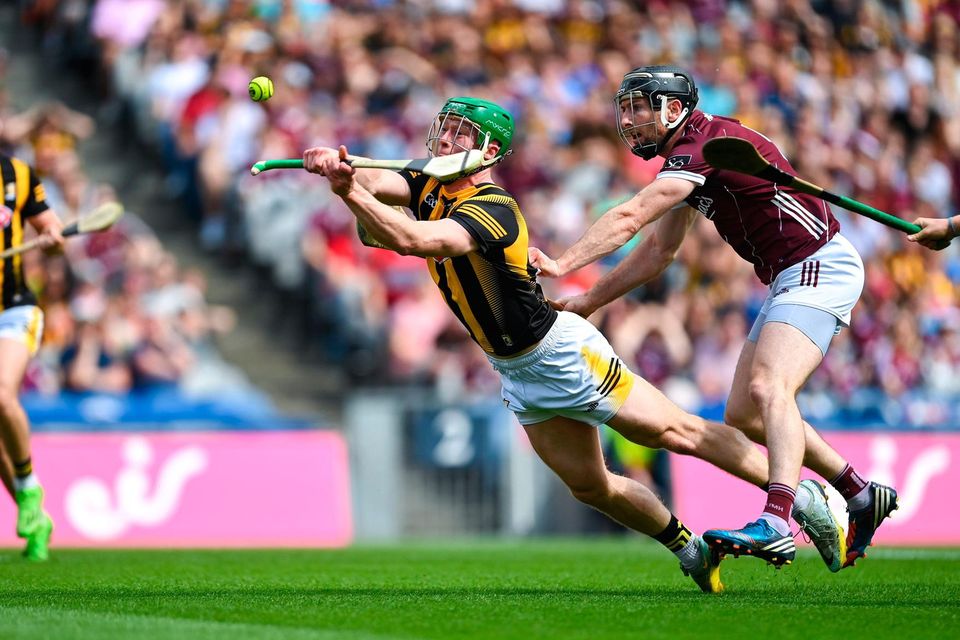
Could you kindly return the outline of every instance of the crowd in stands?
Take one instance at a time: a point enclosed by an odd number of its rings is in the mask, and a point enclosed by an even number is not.
[[[35,291],[46,316],[41,349],[28,370],[24,385],[25,392],[125,395],[171,389],[202,397],[244,382],[239,373],[220,359],[212,337],[231,329],[235,320],[231,310],[205,304],[205,277],[198,271],[180,269],[174,256],[163,248],[155,234],[131,211],[106,232],[79,236],[67,243],[63,255],[46,255],[38,250],[23,254],[25,282]],[[92,119],[53,101],[18,113],[10,104],[9,95],[3,95],[4,112],[0,118],[0,148],[34,166],[44,182],[48,204],[67,222],[117,197],[113,186],[91,180],[77,155],[77,142],[95,133]]]
[[[271,276],[277,294],[301,320],[303,346],[342,366],[359,381],[417,381],[450,392],[496,393],[497,383],[486,363],[433,289],[421,260],[360,246],[350,214],[330,196],[323,179],[300,172],[272,172],[253,178],[246,171],[259,158],[297,157],[309,146],[346,144],[352,153],[381,158],[422,157],[427,124],[449,95],[475,95],[509,107],[519,123],[513,154],[497,171],[497,179],[517,197],[528,221],[532,243],[555,257],[576,240],[596,216],[652,181],[663,161],[633,157],[616,136],[612,98],[625,71],[643,64],[674,63],[691,69],[699,85],[703,111],[734,117],[774,139],[805,178],[908,219],[954,213],[960,193],[960,2],[907,0],[670,1],[572,0],[99,0],[87,3],[25,2],[25,18],[43,32],[50,54],[63,59],[93,51],[105,111],[158,151],[170,189],[180,195],[208,250],[246,259]],[[864,256],[868,279],[850,329],[840,334],[803,395],[803,409],[828,424],[874,422],[899,426],[960,423],[960,255],[956,246],[936,254],[906,242],[902,233],[837,210],[845,234]],[[705,219],[697,222],[665,276],[601,310],[594,319],[631,367],[687,408],[718,416],[736,365],[737,353],[766,293],[747,263],[737,257]],[[544,287],[554,298],[588,288],[621,254]],[[162,379],[184,365],[173,350],[154,371],[133,368],[130,377],[103,375],[103,384],[135,384],[139,378]],[[277,94],[267,103],[251,103],[246,94],[247,81],[258,74],[272,77]],[[123,302],[90,298],[121,325],[130,311]],[[126,260],[167,260],[160,254],[130,256]],[[96,324],[84,328],[97,341]],[[170,337],[157,329],[158,344]]]

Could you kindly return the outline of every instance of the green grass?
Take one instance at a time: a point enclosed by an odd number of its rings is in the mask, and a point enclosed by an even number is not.
[[[721,596],[702,595],[688,578],[682,576],[673,557],[658,546],[632,538],[621,540],[511,542],[423,543],[391,547],[358,547],[345,550],[187,551],[110,551],[57,549],[47,564],[28,564],[12,550],[0,550],[0,638],[168,638],[178,640],[221,638],[333,639],[435,638],[439,639],[506,638],[734,638],[752,640],[764,632],[770,640],[836,638],[875,640],[882,638],[947,638],[960,636],[960,550],[878,550],[854,569],[830,575],[816,555],[805,549],[795,564],[778,572],[751,557],[724,561],[723,574],[729,591]]]

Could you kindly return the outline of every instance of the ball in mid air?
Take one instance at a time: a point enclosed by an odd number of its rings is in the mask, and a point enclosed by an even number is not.
[[[253,100],[259,102],[265,101],[272,97],[274,90],[273,82],[267,77],[263,76],[259,76],[252,79],[248,85],[249,96]]]

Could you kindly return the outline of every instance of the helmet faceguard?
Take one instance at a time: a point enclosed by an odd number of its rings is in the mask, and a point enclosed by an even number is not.
[[[427,138],[427,147],[431,157],[452,154],[481,148],[486,138],[482,133],[479,126],[475,123],[455,112],[449,111],[442,111],[435,117]]]
[[[494,103],[484,100],[466,97],[448,99],[435,118],[428,133],[426,145],[431,156],[446,155],[477,149],[482,149],[489,143],[495,141],[499,143],[498,154],[492,159],[484,162],[474,173],[494,165],[512,152],[510,146],[514,131],[514,121],[509,112]]]
[[[634,154],[648,160],[656,156],[666,143],[688,118],[698,101],[698,92],[692,77],[681,69],[665,66],[648,66],[635,69],[625,75],[615,98],[618,132],[621,138]],[[667,120],[667,105],[671,99],[678,99],[683,107],[680,115],[673,123]],[[657,140],[657,117],[668,131],[662,140]],[[624,119],[630,122],[624,127]]]

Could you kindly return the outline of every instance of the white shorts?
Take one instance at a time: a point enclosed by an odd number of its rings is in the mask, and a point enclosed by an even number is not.
[[[770,291],[759,313],[766,314],[774,307],[785,304],[801,305],[820,309],[834,315],[845,327],[849,325],[852,310],[861,295],[864,284],[864,269],[862,261],[856,250],[848,240],[837,233],[827,244],[802,262],[792,266],[780,273],[770,286]]]
[[[554,325],[533,351],[515,358],[504,359],[487,355],[501,379],[503,401],[523,425],[532,425],[560,415],[595,426],[605,423],[620,410],[633,386],[634,375],[623,363],[600,331],[586,320],[573,313],[560,312]]]
[[[0,312],[0,338],[12,339],[24,343],[27,347],[31,357],[38,350],[43,332],[43,313],[38,306],[16,306]]]

